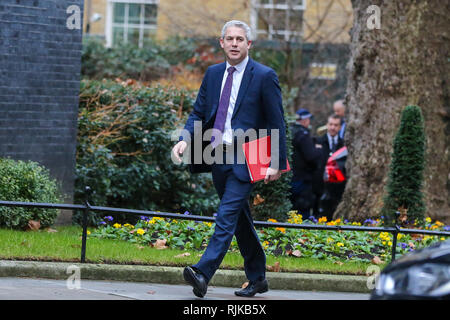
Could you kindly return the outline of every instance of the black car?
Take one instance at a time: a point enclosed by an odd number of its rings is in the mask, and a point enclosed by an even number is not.
[[[450,241],[439,242],[425,248],[417,250],[412,253],[405,255],[388,265],[380,274],[376,288],[372,292],[371,299],[375,300],[382,299],[450,299]]]

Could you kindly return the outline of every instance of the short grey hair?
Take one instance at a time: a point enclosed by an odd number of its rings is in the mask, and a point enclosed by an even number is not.
[[[231,26],[239,27],[240,28],[244,29],[246,36],[247,40],[250,41],[252,40],[252,32],[250,27],[244,22],[237,20],[233,20],[226,22],[222,29],[221,36],[222,39],[224,39],[226,32],[227,28]]]

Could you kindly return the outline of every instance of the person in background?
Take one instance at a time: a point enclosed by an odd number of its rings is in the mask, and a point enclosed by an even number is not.
[[[310,124],[313,117],[311,113],[306,109],[301,108],[296,113],[296,121],[292,127],[293,164],[292,166],[293,176],[291,183],[291,201],[293,206],[293,210],[297,210],[299,214],[302,214],[304,220],[311,216],[311,211],[315,202],[315,195],[313,192],[312,183],[313,173],[318,167],[321,157],[321,151],[316,147],[309,130]],[[317,145],[321,148],[323,146]]]
[[[346,128],[345,113],[345,109],[344,100],[336,100],[333,105],[333,112],[341,118],[341,127],[339,133],[339,137],[342,139],[344,139],[345,132]]]
[[[319,217],[326,216],[329,222],[332,218],[333,213],[340,201],[345,185],[346,184],[324,183],[323,178],[325,168],[328,158],[336,151],[344,146],[344,141],[339,135],[341,127],[341,118],[336,113],[328,117],[327,126],[327,133],[317,139],[316,143],[322,146],[321,151],[322,151],[320,161],[318,168],[313,175],[313,190],[316,196],[315,211],[314,216]]]

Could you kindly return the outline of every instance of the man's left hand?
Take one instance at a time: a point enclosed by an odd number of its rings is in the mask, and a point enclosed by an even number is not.
[[[281,171],[281,170],[276,169],[268,167],[264,181],[265,185],[266,184],[270,181],[274,181],[280,178],[282,172]]]

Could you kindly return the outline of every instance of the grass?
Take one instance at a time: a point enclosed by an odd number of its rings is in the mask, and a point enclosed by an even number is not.
[[[81,251],[81,228],[74,226],[55,227],[56,232],[48,232],[44,230],[36,231],[19,231],[4,229],[0,229],[0,259],[15,260],[49,261],[68,262],[79,262]],[[200,259],[201,252],[194,250],[160,249],[134,244],[126,241],[88,237],[86,255],[87,263],[130,264],[176,266],[184,266],[196,263]],[[324,259],[304,258],[300,257],[267,255],[267,263],[268,269],[279,263],[281,272],[297,272],[343,274],[364,275],[370,263],[351,261],[338,263]],[[243,260],[239,253],[229,252],[225,257],[221,265],[221,269],[243,269]],[[189,253],[189,256],[175,257],[184,253]]]

